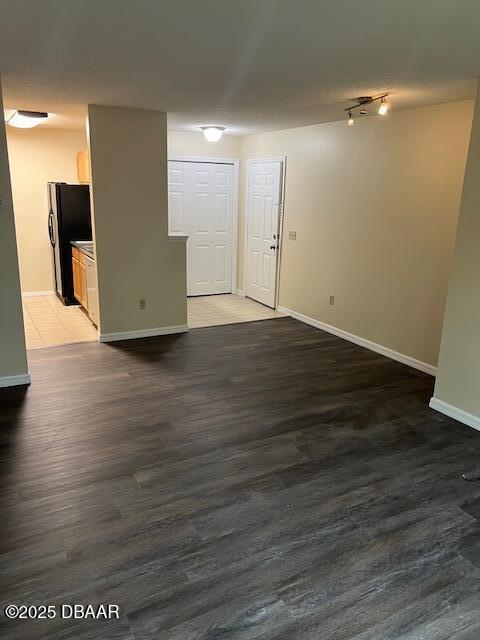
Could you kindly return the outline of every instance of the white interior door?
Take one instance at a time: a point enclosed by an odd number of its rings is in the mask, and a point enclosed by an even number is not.
[[[246,295],[251,298],[273,308],[275,304],[280,223],[279,216],[282,178],[282,161],[262,162],[250,161],[248,173],[247,202],[247,236]]]
[[[169,233],[188,234],[188,221],[187,217],[188,205],[188,197],[187,188],[189,181],[189,168],[188,163],[180,162],[168,162],[168,169],[169,193]]]
[[[201,295],[230,293],[232,289],[233,185],[233,165],[216,163],[169,161],[169,229],[171,233],[183,233],[188,235],[187,248],[187,295]]]

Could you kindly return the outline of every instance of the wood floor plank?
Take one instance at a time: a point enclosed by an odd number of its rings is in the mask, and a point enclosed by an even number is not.
[[[190,330],[185,334],[107,344],[87,343],[29,351],[32,387],[0,389],[0,636],[17,640],[310,640],[476,639],[480,632],[480,483],[464,483],[460,473],[478,465],[480,434],[427,408],[433,389],[432,377],[289,318]],[[9,604],[119,604],[120,620],[105,621],[60,620],[10,621],[3,614],[4,605]]]

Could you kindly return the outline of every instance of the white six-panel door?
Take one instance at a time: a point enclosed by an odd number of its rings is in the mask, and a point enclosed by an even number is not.
[[[247,204],[247,234],[246,295],[251,298],[273,308],[275,304],[278,252],[279,248],[279,219],[281,188],[282,162],[278,161],[267,162],[259,161],[250,161],[248,167]]]
[[[187,189],[189,180],[188,175],[189,167],[188,163],[180,162],[173,162],[169,161],[168,166],[169,200],[169,233],[176,234],[187,234],[188,223],[187,218],[188,204],[187,200],[188,196]]]
[[[230,293],[232,288],[233,184],[233,164],[169,161],[169,233],[182,233],[189,236],[187,243],[187,295],[200,295]]]

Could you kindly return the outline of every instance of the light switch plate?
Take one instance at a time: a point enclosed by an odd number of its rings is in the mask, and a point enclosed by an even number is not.
[[[296,240],[296,231],[289,231],[289,239],[292,240]]]

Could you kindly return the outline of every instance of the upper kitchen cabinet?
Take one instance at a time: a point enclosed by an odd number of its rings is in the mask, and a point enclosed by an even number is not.
[[[83,150],[78,152],[76,156],[77,166],[77,170],[78,180],[80,184],[90,184],[90,169],[88,152],[87,148]]]

